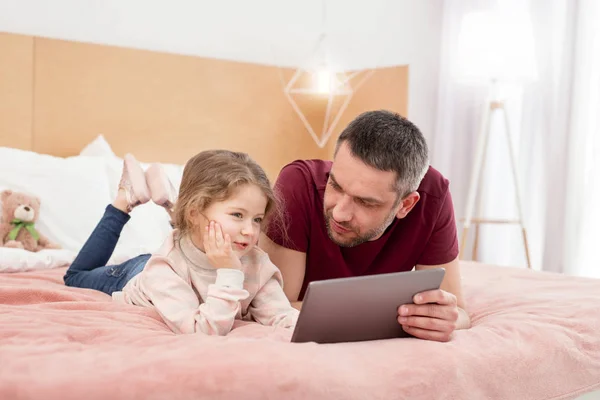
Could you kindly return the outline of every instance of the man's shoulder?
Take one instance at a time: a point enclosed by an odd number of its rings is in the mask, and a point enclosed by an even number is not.
[[[427,172],[421,182],[417,191],[422,194],[426,194],[429,196],[437,198],[445,198],[449,190],[449,180],[442,175],[439,171],[434,168],[430,166]]]
[[[327,176],[331,169],[332,163],[331,161],[316,159],[311,159],[309,160],[296,160],[284,166],[281,170],[277,180],[278,184],[296,184],[303,181],[307,183],[311,183],[319,187],[325,184]]]

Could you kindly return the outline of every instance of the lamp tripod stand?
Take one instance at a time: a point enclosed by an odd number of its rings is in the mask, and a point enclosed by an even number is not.
[[[475,237],[473,245],[472,259],[476,260],[476,256],[479,238],[479,228],[481,224],[515,224],[520,225],[521,229],[524,248],[528,269],[532,268],[531,263],[526,229],[524,225],[521,201],[515,156],[512,143],[508,116],[506,108],[503,102],[499,101],[489,101],[485,109],[478,138],[474,164],[471,175],[466,209],[461,241],[460,248],[460,253],[462,256],[467,240],[468,232],[471,224],[475,224]],[[516,199],[518,215],[518,219],[497,219],[473,218],[473,210],[476,198],[481,202],[482,171],[486,159],[488,143],[490,134],[490,123],[492,114],[497,111],[502,113],[504,118],[505,132],[507,141]],[[481,213],[481,206],[478,206],[478,213]]]

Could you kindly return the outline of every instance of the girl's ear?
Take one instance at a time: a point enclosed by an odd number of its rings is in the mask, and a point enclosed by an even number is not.
[[[187,219],[191,224],[195,226],[201,223],[204,217],[197,207],[189,207],[186,211],[186,215]]]
[[[185,212],[185,216],[188,221],[195,224],[195,220],[197,217],[197,210],[193,207],[188,207]]]
[[[197,217],[198,212],[197,211],[195,208],[188,208],[186,211],[186,215],[187,219],[191,220]]]

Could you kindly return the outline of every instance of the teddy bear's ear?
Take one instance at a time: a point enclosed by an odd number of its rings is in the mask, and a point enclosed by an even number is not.
[[[11,190],[5,190],[0,193],[0,198],[3,202],[5,200],[13,194],[13,191]]]

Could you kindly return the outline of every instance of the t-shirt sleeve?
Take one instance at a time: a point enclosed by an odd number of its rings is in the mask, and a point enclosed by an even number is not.
[[[454,210],[453,204],[450,191],[448,190],[440,208],[440,211],[436,220],[433,232],[421,256],[418,261],[418,264],[425,265],[436,265],[445,264],[452,261],[458,256],[459,250]]]
[[[275,191],[281,202],[281,217],[272,219],[269,224],[265,233],[271,240],[281,246],[294,250],[306,253],[309,245],[310,221],[310,217],[313,205],[309,202],[315,191],[314,186],[310,182],[310,173],[304,165],[293,163],[284,167],[281,171],[274,186]]]

